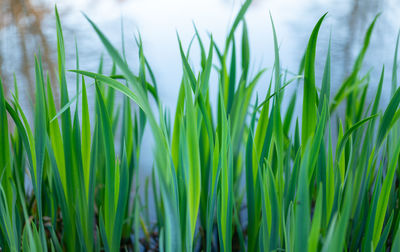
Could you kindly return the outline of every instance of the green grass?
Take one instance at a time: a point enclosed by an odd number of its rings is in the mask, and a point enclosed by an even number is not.
[[[0,251],[109,251],[150,249],[169,251],[398,251],[400,247],[399,169],[400,145],[400,89],[397,84],[397,59],[399,38],[396,43],[391,83],[386,83],[384,67],[381,73],[376,94],[372,102],[366,98],[370,82],[369,73],[362,75],[362,66],[377,18],[373,20],[365,35],[364,43],[350,74],[342,83],[331,83],[331,47],[329,42],[326,57],[316,54],[319,30],[324,29],[323,22],[326,14],[321,17],[312,32],[297,76],[282,69],[278,46],[279,32],[271,19],[275,63],[272,69],[253,72],[251,52],[245,15],[251,1],[244,3],[233,23],[222,48],[215,43],[212,36],[203,39],[194,26],[194,42],[199,44],[201,61],[197,64],[190,63],[190,47],[178,38],[182,67],[182,75],[175,113],[171,116],[162,103],[155,76],[144,53],[144,46],[140,37],[135,40],[139,49],[137,72],[128,67],[124,48],[121,54],[95,24],[86,17],[112,60],[113,68],[106,75],[101,58],[97,73],[79,69],[79,57],[76,55],[76,69],[68,71],[76,76],[76,83],[67,83],[65,64],[65,49],[61,23],[56,9],[58,76],[58,92],[54,92],[47,73],[43,70],[40,51],[35,59],[35,106],[28,112],[21,109],[17,88],[11,98],[5,98],[2,82],[0,92]],[[153,157],[152,176],[143,180],[139,175],[143,139],[146,126],[150,129],[155,143],[152,152],[145,152]],[[316,83],[315,57],[325,57],[321,83]],[[217,101],[210,101],[210,85],[217,86]],[[256,85],[262,85],[268,93],[260,98],[255,92]],[[382,88],[392,87],[390,97],[381,97]],[[76,85],[77,93],[70,97],[67,86]],[[302,101],[301,115],[294,112],[297,101]],[[295,92],[289,95],[284,88],[295,84]],[[34,123],[30,125],[25,113],[33,113]],[[331,85],[340,86],[337,93],[331,96]],[[262,75],[267,75],[269,83],[259,83]],[[338,105],[345,110],[343,116],[338,117]],[[88,100],[88,92],[94,92],[95,100]],[[218,75],[218,81],[211,81],[210,74]],[[122,101],[117,103],[117,92],[123,95]],[[296,95],[300,89],[304,89],[304,97]],[[285,101],[288,105],[285,112],[281,104]],[[94,110],[89,110],[90,102],[94,102]],[[31,192],[25,189],[26,184],[32,186]],[[144,195],[139,194],[140,187],[144,189]]]

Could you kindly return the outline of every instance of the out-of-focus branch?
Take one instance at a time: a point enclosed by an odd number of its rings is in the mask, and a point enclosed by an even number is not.
[[[40,48],[44,66],[48,69],[53,80],[55,79],[53,60],[50,56],[52,48],[49,45],[48,39],[43,31],[43,20],[51,12],[44,4],[39,2],[34,5],[31,0],[2,0],[0,3],[0,32],[4,38],[0,41],[7,41],[0,44],[0,74],[4,80],[5,86],[9,88],[12,84],[11,78],[6,77],[11,76],[14,71],[18,76],[22,75],[26,81],[24,83],[31,99],[34,100],[34,95],[33,60],[32,58],[35,52]],[[14,37],[11,35],[15,29]],[[4,54],[8,55],[6,58]]]

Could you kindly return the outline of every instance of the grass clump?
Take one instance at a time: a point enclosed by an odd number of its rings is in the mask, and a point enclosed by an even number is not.
[[[400,251],[399,173],[400,131],[399,118],[400,90],[397,86],[397,46],[394,56],[390,103],[381,111],[380,102],[384,79],[383,69],[374,101],[370,105],[366,98],[370,79],[360,72],[376,19],[371,24],[365,36],[364,45],[354,64],[353,70],[334,96],[330,97],[331,77],[331,63],[329,46],[320,90],[315,79],[315,62],[318,33],[325,16],[321,17],[311,34],[298,75],[292,76],[281,69],[276,31],[272,20],[275,60],[268,91],[264,99],[258,100],[254,90],[265,70],[250,74],[251,61],[247,27],[244,16],[251,2],[247,0],[239,11],[222,49],[210,37],[206,44],[195,29],[195,36],[201,52],[200,70],[196,72],[189,62],[190,48],[186,51],[178,37],[183,72],[175,114],[172,120],[162,103],[153,72],[144,54],[141,40],[137,38],[139,69],[136,74],[129,68],[126,61],[93,22],[87,18],[113,61],[110,74],[104,74],[101,61],[98,73],[80,70],[77,56],[76,95],[70,99],[67,88],[64,43],[61,24],[56,10],[57,43],[60,108],[56,107],[51,83],[42,66],[40,53],[35,61],[36,91],[33,129],[20,106],[17,88],[12,99],[6,99],[0,87],[0,248],[5,251],[117,251],[121,249],[133,250],[190,251],[266,251],[270,250],[301,251]],[[145,128],[148,124],[155,141],[153,154],[154,166],[151,178],[142,181],[139,177],[139,160]],[[305,97],[285,94],[285,86],[297,81],[296,91],[303,88]],[[216,108],[212,109],[209,85],[218,85]],[[94,111],[89,111],[88,88],[95,86]],[[301,117],[293,112],[297,98],[303,102]],[[345,109],[344,118],[335,117],[337,108],[342,102]],[[149,209],[149,188],[153,190],[154,209]],[[214,70],[218,76],[217,84],[210,81],[210,75]],[[288,98],[288,109],[283,113],[281,103]],[[122,103],[116,102],[116,92],[123,93]],[[137,194],[140,187],[146,188],[144,197]],[[32,185],[32,191],[24,190],[27,183]],[[149,211],[155,212],[156,219],[150,219]],[[237,36],[241,38],[241,47],[237,48]],[[116,137],[117,128],[121,133],[120,139]],[[90,120],[90,113],[94,113],[94,120]]]

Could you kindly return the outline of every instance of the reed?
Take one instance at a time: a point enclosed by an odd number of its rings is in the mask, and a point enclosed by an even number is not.
[[[210,35],[205,41],[194,28],[195,42],[199,44],[201,60],[195,69],[190,62],[190,45],[186,48],[178,37],[183,72],[175,113],[171,116],[162,103],[155,76],[145,55],[141,39],[137,37],[139,70],[135,72],[128,66],[124,52],[120,53],[94,23],[86,17],[112,60],[113,68],[106,75],[101,59],[97,73],[79,69],[78,47],[76,51],[76,69],[70,71],[76,74],[76,83],[67,83],[65,64],[65,51],[61,22],[56,8],[57,47],[59,91],[55,92],[43,67],[40,52],[35,60],[35,90],[34,123],[30,125],[20,105],[17,88],[11,99],[6,99],[1,85],[0,92],[0,251],[116,251],[122,250],[199,251],[400,251],[399,171],[400,137],[400,89],[397,84],[397,59],[399,38],[396,43],[391,83],[385,83],[383,67],[375,98],[371,104],[366,97],[371,79],[360,72],[377,17],[373,20],[365,35],[364,44],[349,75],[341,85],[337,93],[331,96],[331,49],[329,43],[321,84],[315,81],[315,62],[318,34],[326,14],[321,17],[312,32],[298,74],[294,75],[282,69],[279,56],[278,37],[272,18],[275,62],[271,71],[261,70],[252,74],[248,31],[244,16],[252,0],[247,0],[239,11],[222,47],[218,46]],[[145,127],[150,128],[154,140],[152,176],[143,182],[139,176],[141,149]],[[270,76],[266,97],[259,99],[254,90],[263,74]],[[383,108],[381,92],[389,84],[392,90],[388,105]],[[285,88],[291,83],[304,91],[304,96],[285,93]],[[218,85],[217,101],[210,101],[210,85]],[[303,102],[301,116],[293,113],[297,99]],[[77,93],[70,97],[68,85],[76,85]],[[336,112],[340,104],[344,109],[344,116],[340,118]],[[88,100],[88,92],[96,92],[94,101]],[[60,94],[60,108],[55,106],[56,94]],[[123,95],[122,103],[115,100],[117,92]],[[210,74],[218,74],[218,82],[210,80]],[[284,112],[281,103],[288,100],[288,108]],[[154,201],[154,209],[149,209],[149,198]],[[146,188],[144,196],[138,193],[140,187]],[[94,102],[94,111],[89,110],[89,102]],[[150,211],[155,214],[156,219],[150,219]],[[32,190],[25,190],[27,184],[32,185]]]

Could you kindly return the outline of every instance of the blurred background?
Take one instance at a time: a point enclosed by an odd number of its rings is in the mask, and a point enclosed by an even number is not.
[[[121,30],[124,29],[124,41],[128,60],[132,69],[137,69],[137,47],[134,39],[140,32],[144,45],[144,52],[157,78],[161,100],[166,107],[173,111],[178,92],[182,70],[176,32],[186,48],[194,34],[194,23],[205,40],[211,33],[217,44],[222,45],[231,23],[242,1],[238,0],[51,0],[0,0],[0,75],[9,97],[13,89],[13,74],[15,74],[20,92],[20,100],[29,117],[29,111],[32,107],[34,94],[34,53],[41,52],[45,67],[51,76],[53,85],[57,85],[55,71],[56,67],[56,37],[54,8],[56,4],[60,13],[66,47],[66,69],[75,69],[75,40],[79,48],[80,68],[91,71],[97,71],[101,55],[106,52],[81,12],[87,14],[102,30],[118,49],[122,48]],[[269,11],[273,17],[277,31],[283,68],[296,73],[313,27],[319,18],[327,11],[328,15],[321,28],[317,46],[316,77],[318,86],[320,82],[330,36],[332,40],[332,93],[336,92],[342,81],[350,71],[363,42],[365,31],[376,14],[382,13],[377,23],[366,58],[363,71],[371,71],[371,90],[375,91],[382,65],[386,68],[386,80],[390,80],[396,38],[400,25],[400,0],[254,0],[246,15],[249,32],[251,56],[251,67],[253,73],[262,68],[271,69],[274,61],[272,32]],[[261,98],[265,95],[271,72],[270,69],[255,89]],[[198,66],[200,57],[198,49],[194,43],[190,61],[194,66]],[[111,69],[111,64],[105,53],[104,71],[108,73]],[[75,94],[75,81],[68,81],[71,95]],[[389,96],[390,86],[383,88],[383,96]],[[68,73],[69,79],[74,80],[75,74]],[[151,166],[151,159],[143,162]]]
[[[173,107],[180,79],[181,68],[176,33],[177,31],[184,44],[188,44],[194,32],[193,22],[204,38],[211,32],[218,43],[222,43],[228,28],[242,1],[238,0],[57,0],[0,0],[0,75],[8,90],[12,89],[14,72],[21,92],[26,98],[27,105],[33,102],[33,57],[40,49],[45,65],[54,81],[55,60],[56,39],[54,9],[56,3],[61,16],[66,44],[67,68],[75,68],[75,38],[78,44],[82,68],[89,70],[96,70],[103,48],[81,13],[86,13],[106,34],[117,47],[121,48],[121,23],[122,19],[125,33],[125,44],[132,68],[136,67],[137,50],[134,38],[140,31],[144,44],[144,50],[156,74],[164,104]],[[382,13],[372,37],[372,43],[366,59],[367,70],[379,72],[383,63],[390,71],[397,32],[400,27],[400,1],[396,0],[254,0],[246,16],[249,29],[253,69],[270,68],[273,63],[273,52],[271,26],[268,13],[271,12],[277,28],[283,67],[296,72],[312,29],[319,17],[328,11],[328,16],[322,27],[318,42],[317,69],[323,64],[330,34],[332,36],[333,70],[333,92],[352,67],[352,63],[361,45],[366,28],[376,14]],[[195,48],[192,54],[192,62],[198,65],[199,56]],[[261,94],[265,86],[259,85]]]

